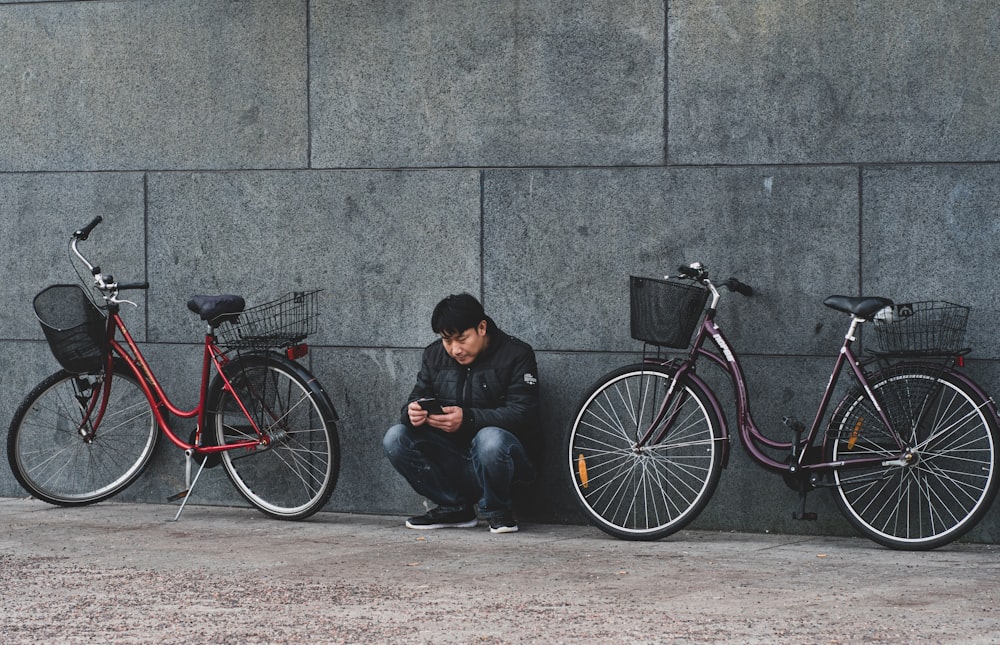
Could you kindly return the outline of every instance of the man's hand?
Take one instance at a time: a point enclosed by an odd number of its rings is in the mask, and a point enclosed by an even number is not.
[[[458,431],[462,425],[464,416],[462,408],[458,406],[443,406],[442,408],[445,414],[441,415],[427,415],[427,424],[437,429],[450,433]]]
[[[411,426],[418,427],[426,423],[429,416],[428,412],[421,407],[416,401],[408,403],[407,411]]]
[[[425,424],[437,429],[450,433],[458,431],[462,425],[464,418],[463,409],[459,406],[443,406],[444,415],[431,415],[420,407],[418,403],[412,401],[408,406],[407,410],[410,422],[415,428]]]

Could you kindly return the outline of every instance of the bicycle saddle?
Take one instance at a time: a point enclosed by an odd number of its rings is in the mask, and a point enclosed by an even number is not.
[[[889,299],[878,297],[856,297],[835,295],[829,297],[824,300],[824,305],[834,309],[845,313],[849,313],[865,320],[869,320],[879,311],[884,308],[893,306],[893,301]]]
[[[228,320],[235,321],[237,317],[245,308],[245,299],[237,295],[226,294],[214,296],[198,295],[192,296],[187,303],[188,309],[199,315],[201,319],[208,322],[213,328]]]

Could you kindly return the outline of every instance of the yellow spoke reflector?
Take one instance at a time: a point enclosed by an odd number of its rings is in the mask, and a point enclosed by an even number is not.
[[[589,480],[588,478],[587,469],[585,459],[582,453],[578,457],[577,465],[578,473],[582,487],[587,489]]]
[[[848,450],[853,450],[859,435],[862,426],[864,421],[864,417],[859,417],[854,427],[848,440],[847,446]]]

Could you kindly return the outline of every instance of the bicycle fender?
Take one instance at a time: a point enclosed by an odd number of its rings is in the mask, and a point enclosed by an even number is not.
[[[270,351],[247,354],[247,356],[255,356],[279,364],[309,385],[310,393],[320,406],[328,410],[333,421],[340,421],[339,416],[331,399],[322,384],[313,373],[301,364],[288,358],[279,352]],[[239,356],[225,366],[228,375],[239,371]],[[211,390],[221,390],[221,384],[217,374],[212,381]]]

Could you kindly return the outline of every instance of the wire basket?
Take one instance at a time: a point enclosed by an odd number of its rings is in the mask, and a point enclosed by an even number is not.
[[[888,354],[957,354],[965,350],[965,335],[970,308],[943,301],[925,301],[905,304],[899,304],[883,309],[874,318],[876,352]]]
[[[681,282],[631,276],[630,285],[631,337],[655,345],[673,348],[686,348],[703,313],[709,292],[703,287]]]
[[[68,371],[80,374],[99,370],[103,365],[108,349],[106,318],[104,312],[97,307],[82,287],[74,284],[50,285],[37,294],[33,301],[34,309],[52,353],[61,366]]]
[[[289,347],[300,343],[309,335],[315,333],[318,314],[318,294],[321,290],[292,292],[278,299],[245,310],[238,316],[223,323],[217,330],[220,345],[235,349],[249,348],[254,349]]]

